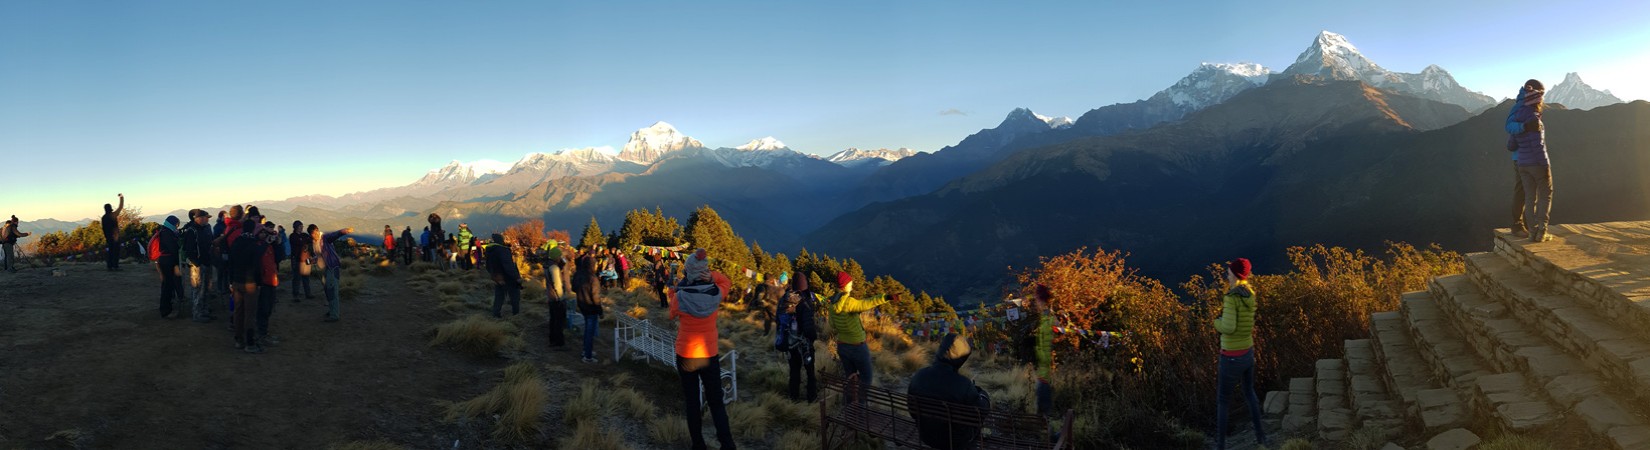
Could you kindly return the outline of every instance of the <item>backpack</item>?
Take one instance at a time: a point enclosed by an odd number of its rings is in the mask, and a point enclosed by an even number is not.
[[[776,327],[778,330],[775,337],[774,344],[774,349],[781,352],[788,351],[791,347],[792,343],[795,339],[790,336],[794,322],[794,316],[791,314],[779,314],[776,319]]]
[[[161,255],[161,246],[159,238],[161,230],[157,230],[151,237],[147,245],[147,256],[150,261],[158,261]]]

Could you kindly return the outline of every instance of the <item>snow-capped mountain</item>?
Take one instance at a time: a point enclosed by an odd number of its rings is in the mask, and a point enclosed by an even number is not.
[[[1563,81],[1549,88],[1545,96],[1545,102],[1560,104],[1572,109],[1589,109],[1623,102],[1623,100],[1615,96],[1608,90],[1598,90],[1588,85],[1579,77],[1578,73],[1572,72],[1566,75]]]
[[[1270,69],[1258,64],[1250,63],[1229,64],[1225,63],[1209,63],[1205,62],[1192,72],[1178,81],[1173,85],[1154,95],[1148,102],[1168,102],[1187,113],[1200,110],[1226,100],[1240,92],[1264,84],[1273,73]]]
[[[885,166],[901,159],[915,155],[920,152],[907,148],[902,147],[896,150],[882,148],[871,150],[864,150],[856,148],[849,148],[828,156],[825,160],[845,167],[856,168],[874,166]],[[1060,118],[1068,121],[1065,126],[1069,126],[1070,118]]]
[[[689,148],[704,148],[703,144],[699,141],[681,133],[668,123],[660,121],[646,128],[641,129],[633,133],[617,157],[620,160],[646,165],[656,162],[668,153]]]
[[[502,174],[510,169],[512,165],[498,161],[485,159],[467,163],[456,160],[450,162],[442,167],[429,171],[421,178],[413,183],[414,186],[461,186],[470,184],[484,176]]]
[[[741,146],[735,147],[738,150],[750,151],[753,150],[772,150],[789,149],[784,143],[771,136],[759,139],[755,139]]]
[[[1033,115],[1038,119],[1049,125],[1050,129],[1057,129],[1069,127],[1074,123],[1073,119],[1065,116],[1059,117],[1052,117],[1034,113]]]
[[[1310,46],[1299,55],[1293,64],[1273,78],[1282,79],[1301,77],[1314,79],[1360,81],[1373,86],[1433,100],[1459,105],[1470,111],[1479,111],[1494,105],[1496,101],[1489,96],[1461,87],[1447,71],[1435,65],[1429,66],[1420,73],[1414,74],[1393,72],[1380,66],[1366,57],[1344,36],[1323,30]]]

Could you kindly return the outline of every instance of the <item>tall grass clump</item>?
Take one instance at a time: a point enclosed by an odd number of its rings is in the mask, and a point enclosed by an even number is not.
[[[502,351],[519,349],[525,347],[525,341],[521,338],[518,327],[510,322],[494,320],[479,313],[438,326],[430,343],[431,346],[449,345],[467,354],[478,357],[496,356]]]
[[[473,399],[450,405],[445,418],[450,421],[465,417],[478,417],[495,413],[499,419],[493,434],[498,437],[525,441],[538,434],[542,413],[548,396],[545,385],[536,367],[531,362],[519,362],[505,369],[504,380],[489,391]]]
[[[563,409],[564,413],[563,422],[568,425],[573,425],[584,422],[592,422],[600,420],[609,408],[609,398],[600,387],[598,381],[594,379],[586,379],[580,386],[579,393],[565,403]]]
[[[648,434],[651,440],[662,445],[672,446],[686,444],[691,440],[685,417],[675,414],[667,414],[654,417],[648,420]]]
[[[1507,434],[1489,440],[1479,445],[1478,450],[1551,450],[1556,447],[1545,441],[1527,436]]]
[[[611,430],[603,430],[595,420],[579,420],[572,434],[560,438],[560,448],[569,449],[592,450],[628,450],[631,448],[625,444],[622,438],[622,433]]]

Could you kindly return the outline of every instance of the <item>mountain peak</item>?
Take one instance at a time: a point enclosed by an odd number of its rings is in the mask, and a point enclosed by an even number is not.
[[[660,121],[634,132],[618,155],[618,159],[646,165],[657,161],[668,153],[689,148],[703,148],[703,144],[699,141],[683,134],[670,124]]]
[[[1599,90],[1585,83],[1577,73],[1571,72],[1566,75],[1562,82],[1552,86],[1548,89],[1545,101],[1560,104],[1573,109],[1590,109],[1611,104],[1622,103],[1622,100],[1606,90]]]
[[[873,150],[862,150],[858,148],[851,147],[826,157],[825,160],[846,167],[885,166],[895,161],[918,154],[912,149],[901,147],[897,150],[891,150],[884,148]]]
[[[1358,54],[1359,52],[1355,46],[1343,35],[1325,30],[1323,30],[1316,38],[1312,47],[1320,50],[1325,53],[1346,54]]]
[[[771,136],[758,139],[754,139],[743,145],[736,147],[737,150],[747,151],[764,150],[777,150],[789,148],[782,142]]]
[[[1049,128],[1062,128],[1070,126],[1074,121],[1068,117],[1051,117],[1038,114],[1027,108],[1021,107],[1013,110],[1008,114],[998,128],[1005,126],[1015,126],[1019,124],[1030,124],[1034,121],[1042,124]]]

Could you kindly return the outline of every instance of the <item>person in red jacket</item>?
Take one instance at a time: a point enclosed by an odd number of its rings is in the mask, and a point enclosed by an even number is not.
[[[685,262],[687,277],[673,290],[669,313],[670,319],[678,322],[678,330],[675,344],[676,364],[684,398],[684,409],[693,449],[707,449],[702,430],[701,388],[717,431],[717,437],[723,450],[734,450],[736,446],[731,434],[720,378],[717,320],[720,304],[731,286],[731,281],[723,274],[710,271],[708,257],[704,249],[699,249]]]
[[[258,293],[258,306],[256,314],[257,342],[266,345],[279,344],[279,339],[269,334],[269,324],[278,292],[278,262],[284,257],[280,243],[280,234],[273,222],[265,222],[257,235],[258,242],[261,252],[259,259],[259,273],[257,277]]]
[[[396,239],[394,231],[390,225],[384,225],[384,239],[383,244],[385,257],[393,262],[395,259],[395,255],[394,251],[396,246]]]

